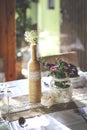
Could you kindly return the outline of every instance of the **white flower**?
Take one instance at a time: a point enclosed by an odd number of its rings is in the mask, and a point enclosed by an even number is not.
[[[26,42],[35,43],[37,43],[38,36],[36,30],[33,30],[29,32],[27,30],[24,35],[25,39]]]

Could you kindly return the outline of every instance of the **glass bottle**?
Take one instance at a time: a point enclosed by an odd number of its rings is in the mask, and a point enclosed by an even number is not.
[[[37,61],[36,50],[36,44],[31,44],[31,58],[28,64],[29,75],[28,76],[28,80],[29,84],[28,82],[29,86],[29,102],[33,103],[40,102],[41,98],[41,77],[40,68],[40,64],[38,60]]]

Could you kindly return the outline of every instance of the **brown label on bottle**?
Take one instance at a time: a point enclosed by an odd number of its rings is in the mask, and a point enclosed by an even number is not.
[[[37,80],[41,78],[41,73],[38,71],[34,72],[29,72],[29,79],[33,80]]]

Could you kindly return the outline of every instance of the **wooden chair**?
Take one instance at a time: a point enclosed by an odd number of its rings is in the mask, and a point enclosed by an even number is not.
[[[43,60],[47,62],[47,63],[51,63],[54,64],[57,58],[60,58],[64,61],[68,63],[70,63],[78,67],[79,67],[78,55],[76,51],[71,51],[73,52],[61,53],[57,55],[53,55],[41,57],[39,58],[41,62]],[[45,71],[45,69],[42,64],[40,64],[41,70],[41,71]]]
[[[5,80],[5,60],[2,58],[0,58],[0,82],[4,82]]]
[[[17,55],[16,58],[16,79],[24,79],[25,77],[22,73],[23,60],[23,57],[21,52],[17,52],[21,54],[19,55]]]

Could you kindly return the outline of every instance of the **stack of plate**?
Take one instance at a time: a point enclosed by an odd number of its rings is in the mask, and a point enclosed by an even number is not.
[[[82,87],[86,86],[86,81],[87,83],[86,78],[87,77],[81,76],[77,76],[79,77],[70,78],[72,86],[75,87]]]

